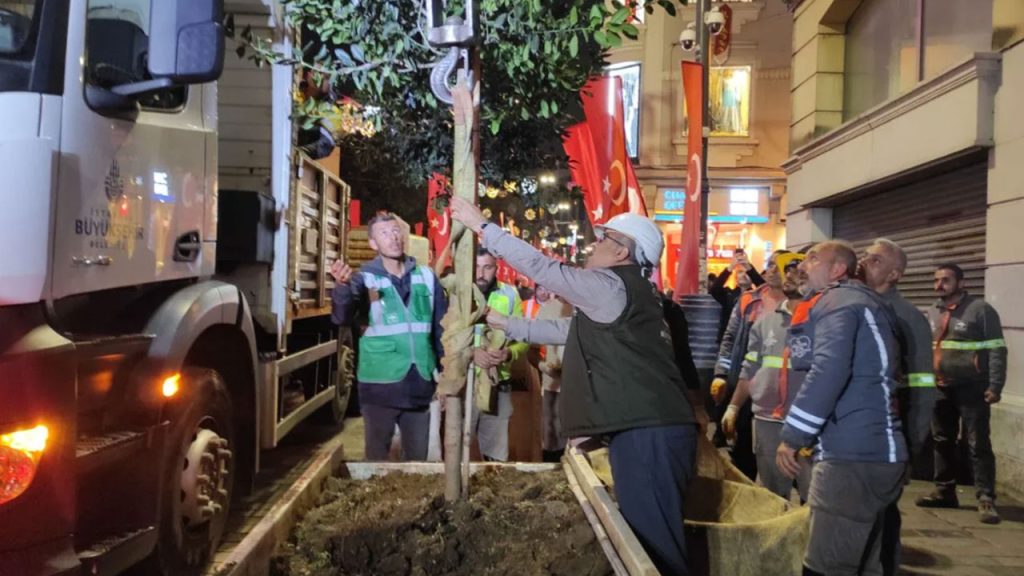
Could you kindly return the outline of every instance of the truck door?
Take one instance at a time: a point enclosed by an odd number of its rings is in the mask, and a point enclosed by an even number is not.
[[[58,298],[72,294],[198,276],[201,270],[207,157],[217,152],[208,148],[210,130],[204,129],[202,87],[173,87],[131,101],[110,92],[111,87],[149,79],[147,64],[150,0],[73,0],[71,11],[87,10],[87,19],[71,18],[68,36],[67,74],[65,85],[55,237],[53,296]]]

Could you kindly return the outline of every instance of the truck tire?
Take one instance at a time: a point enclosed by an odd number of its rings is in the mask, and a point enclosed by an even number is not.
[[[159,538],[152,560],[156,564],[154,572],[170,576],[199,574],[212,558],[223,535],[228,515],[236,469],[232,452],[235,440],[232,404],[228,390],[221,376],[212,369],[186,367],[182,373],[182,391],[186,395],[177,415],[172,415],[167,450],[165,455]]]
[[[331,402],[323,406],[320,410],[318,416],[323,423],[341,427],[347,412],[354,384],[355,366],[355,352],[350,346],[340,343],[337,358],[337,369],[334,375],[335,395]]]

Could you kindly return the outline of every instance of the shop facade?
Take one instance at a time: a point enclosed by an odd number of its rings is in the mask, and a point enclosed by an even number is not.
[[[784,165],[787,176],[786,235],[791,246],[798,247],[829,238],[843,238],[862,248],[879,236],[901,243],[908,255],[908,271],[900,287],[912,302],[925,309],[936,300],[931,283],[936,265],[950,261],[964,268],[969,292],[981,295],[999,311],[1009,352],[1009,372],[1001,403],[993,406],[992,439],[998,462],[997,481],[1000,489],[1021,496],[1024,482],[1024,368],[1024,310],[1019,305],[1019,288],[1024,281],[1024,254],[1019,248],[1024,210],[1024,117],[1018,112],[1024,91],[1024,4],[1010,0],[980,0],[976,2],[869,0],[790,0],[794,21],[790,136],[793,152]]]

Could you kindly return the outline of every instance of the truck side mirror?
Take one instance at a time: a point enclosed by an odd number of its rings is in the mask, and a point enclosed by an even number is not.
[[[148,68],[153,78],[169,79],[173,84],[192,84],[210,82],[218,79],[222,72],[225,48],[225,36],[223,26],[223,0],[155,0],[151,2]]]

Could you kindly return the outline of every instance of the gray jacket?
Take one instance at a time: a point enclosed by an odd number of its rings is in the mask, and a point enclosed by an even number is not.
[[[932,366],[933,356],[930,327],[926,317],[921,311],[903,297],[895,287],[882,295],[883,299],[892,307],[899,330],[898,335],[901,352],[901,363],[899,377],[899,407],[909,451],[913,455],[921,453],[930,432],[934,406],[938,394],[935,384],[935,378]]]
[[[1007,364],[1007,350],[998,313],[980,297],[965,293],[957,303],[948,308],[940,299],[928,312],[936,347],[940,350],[939,365],[935,367],[939,384],[949,386],[980,384],[997,393],[1001,393],[1006,378]]]
[[[786,343],[786,337],[793,311],[788,306],[788,300],[783,300],[776,310],[761,315],[750,330],[747,352],[744,358],[739,379],[748,381],[753,413],[757,418],[782,422],[797,393],[803,376],[803,372],[795,372],[786,366],[786,387],[785,396],[780,386],[784,363],[784,351]]]
[[[786,418],[781,439],[793,448],[815,447],[815,460],[827,460],[894,463],[907,461],[908,455],[900,420],[893,401],[899,360],[896,322],[890,308],[877,294],[856,282],[843,281],[830,286],[798,307],[791,324],[787,339],[793,370],[807,370],[807,374]]]

